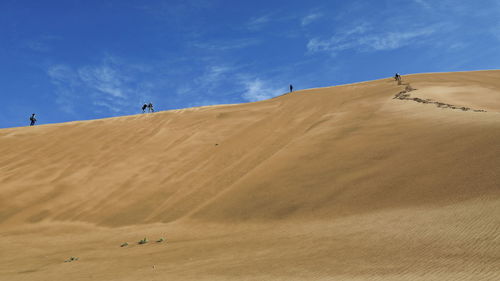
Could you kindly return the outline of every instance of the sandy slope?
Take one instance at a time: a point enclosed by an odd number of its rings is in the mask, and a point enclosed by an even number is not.
[[[196,108],[99,120],[0,130],[0,280],[371,280],[500,280],[500,93],[500,71],[408,75],[402,78],[414,88],[406,99],[393,99],[405,87],[387,79],[342,86],[301,91],[257,103]],[[168,243],[133,244],[145,236],[151,239],[166,236]],[[63,263],[69,256],[79,256],[79,261]],[[119,247],[125,240],[132,244],[127,247]]]

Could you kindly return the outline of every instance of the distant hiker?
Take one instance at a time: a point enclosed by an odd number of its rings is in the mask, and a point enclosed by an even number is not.
[[[145,109],[149,106],[146,104],[145,103],[142,107],[142,113],[145,113]]]
[[[398,81],[399,84],[401,81],[401,77],[399,73],[396,73],[394,77],[395,81]]]
[[[290,88],[290,92],[293,92],[293,87],[290,83],[289,88]]]
[[[153,105],[151,102],[147,105],[148,111],[149,112],[154,112]]]
[[[36,120],[34,112],[30,118],[29,117],[30,122],[30,126],[34,126],[37,120]]]

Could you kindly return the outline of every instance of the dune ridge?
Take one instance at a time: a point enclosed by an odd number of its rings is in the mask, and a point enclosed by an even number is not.
[[[497,266],[500,254],[500,70],[406,75],[401,86],[391,78],[339,86],[298,91],[268,100],[254,103],[194,108],[89,121],[0,130],[0,235],[6,241],[0,249],[0,276],[12,280],[59,280],[69,276],[76,280],[164,280],[168,278],[179,280],[498,280],[500,276]],[[145,236],[168,237],[165,245],[119,248],[121,242],[141,239]],[[77,262],[61,264],[62,259],[78,255]],[[415,89],[410,92],[405,88],[408,83]]]

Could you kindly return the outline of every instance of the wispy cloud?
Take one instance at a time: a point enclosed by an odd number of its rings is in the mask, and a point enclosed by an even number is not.
[[[77,81],[77,77],[72,69],[68,66],[63,64],[58,64],[60,65],[54,65],[48,68],[47,73],[52,79],[52,82],[57,85],[63,84],[64,83],[69,82],[69,85],[74,85]]]
[[[51,82],[56,88],[56,102],[59,106],[61,111],[68,113],[74,114],[75,110],[74,106],[75,96],[74,90],[79,87],[80,83],[77,73],[69,66],[62,64],[54,65],[48,68],[47,75],[51,78]]]
[[[115,113],[122,113],[129,112],[140,100],[146,98],[148,91],[153,87],[147,82],[141,82],[126,73],[130,71],[137,73],[138,70],[132,66],[125,66],[112,58],[106,58],[100,64],[75,67],[65,64],[59,64],[51,66],[46,70],[51,82],[56,87],[56,102],[62,111],[75,114],[78,106],[93,106],[95,112],[111,111]]]
[[[25,46],[31,50],[42,53],[49,52],[51,49],[50,45],[44,42],[35,40],[30,40],[25,43]]]
[[[390,32],[378,35],[371,35],[362,37],[358,39],[358,45],[365,46],[371,49],[376,50],[390,50],[399,48],[408,45],[416,43],[414,40],[423,38],[432,34],[436,32],[435,28],[430,27],[426,28],[401,32]]]
[[[223,51],[235,49],[240,49],[259,44],[259,40],[255,38],[243,38],[241,39],[225,40],[206,42],[195,42],[190,45],[194,46],[194,47],[208,50],[213,51]]]
[[[195,0],[183,0],[181,1],[138,1],[139,5],[130,4],[134,7],[140,11],[142,11],[152,16],[157,20],[174,22],[179,23],[183,22],[196,15],[208,9],[214,5],[215,1]],[[176,27],[183,27],[183,25],[179,25],[181,26]]]
[[[357,27],[344,32],[335,34],[333,37],[326,39],[314,38],[309,40],[307,44],[307,48],[310,53],[321,52],[329,52],[333,54],[343,50],[352,49],[359,51],[377,51],[397,49],[409,45],[413,45],[424,42],[424,39],[437,32],[438,28],[437,26],[431,26],[420,28],[409,29],[401,31],[375,32],[366,25],[361,25]]]
[[[302,26],[306,26],[319,19],[324,15],[320,13],[310,13],[301,19],[301,24]]]
[[[312,53],[316,52],[327,51],[331,52],[334,51],[338,51],[348,49],[354,47],[357,43],[357,42],[369,29],[368,24],[361,24],[353,28],[344,30],[344,31],[336,33],[334,36],[328,39],[313,38],[308,41],[307,46],[308,51]]]
[[[124,85],[124,79],[122,75],[118,73],[118,70],[111,67],[107,65],[101,65],[97,66],[87,66],[83,67],[78,70],[79,77],[84,84],[88,87],[96,91],[105,95],[109,95],[116,98],[126,98],[127,96],[126,92],[128,89]]]
[[[177,95],[183,99],[188,99],[191,101],[186,106],[199,106],[246,101],[253,102],[271,98],[286,92],[286,86],[280,87],[280,83],[274,81],[275,75],[269,75],[264,80],[261,73],[256,73],[250,70],[244,65],[238,65],[226,63],[214,62],[213,61],[206,64],[203,72],[188,83],[179,84],[176,88]]]
[[[242,83],[245,89],[245,90],[242,96],[245,100],[252,102],[263,100],[275,97],[286,92],[286,88],[277,87],[272,83],[268,81],[263,80],[259,78],[254,78],[252,79],[243,79]]]
[[[271,15],[269,14],[251,18],[247,23],[246,25],[247,29],[252,30],[250,31],[255,31],[259,30],[265,26],[265,25],[271,21]]]
[[[191,78],[183,77],[180,82],[174,86],[177,98],[183,101],[183,106],[198,106],[218,104],[228,102],[228,94],[231,90],[231,86],[235,84],[235,78],[238,68],[230,64],[220,63],[208,59],[199,67],[203,70],[198,74]]]
[[[425,0],[412,0],[416,3],[426,9],[430,9],[432,8],[430,4]]]
[[[53,46],[54,41],[61,39],[60,37],[51,35],[40,35],[22,42],[21,43],[24,48],[28,48],[30,50],[41,53],[45,53],[49,52],[53,49],[52,44]]]
[[[235,68],[225,65],[208,65],[205,72],[194,81],[197,86],[205,91],[209,91],[214,88],[218,86],[220,82],[224,80],[228,80],[228,74]]]

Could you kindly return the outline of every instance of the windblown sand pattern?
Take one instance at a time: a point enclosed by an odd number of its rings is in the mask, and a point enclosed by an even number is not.
[[[468,110],[455,110],[394,98],[395,93],[405,92],[405,85],[398,85],[390,78],[349,85],[299,91],[266,101],[246,104],[204,107],[106,119],[0,130],[0,280],[16,281],[99,280],[378,280],[500,280],[500,71],[407,75],[402,80],[417,90],[405,97],[437,102]]]

